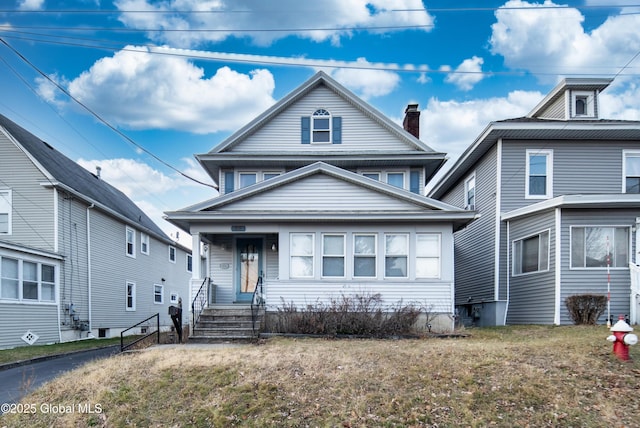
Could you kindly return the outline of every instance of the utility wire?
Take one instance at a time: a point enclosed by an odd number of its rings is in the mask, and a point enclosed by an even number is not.
[[[139,144],[121,131],[116,128],[94,111],[72,95],[68,91],[42,71],[13,47],[0,37],[0,42],[6,46],[24,62],[32,68],[39,74],[57,88],[63,93],[79,105],[95,118],[124,139],[162,164],[188,179],[199,184],[210,187],[215,189],[216,187],[211,184],[203,182],[188,175],[159,157],[149,150]]]

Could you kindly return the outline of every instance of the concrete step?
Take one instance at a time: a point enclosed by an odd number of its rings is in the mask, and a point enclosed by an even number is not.
[[[251,336],[238,335],[236,336],[190,336],[188,339],[188,343],[201,343],[205,344],[226,343],[251,343],[257,341],[257,337]]]
[[[196,327],[199,328],[215,329],[218,328],[253,328],[253,322],[251,319],[245,320],[231,319],[233,320],[226,319],[204,320],[200,319]],[[259,319],[256,320],[256,325],[259,325]]]
[[[253,330],[251,327],[245,328],[203,328],[197,327],[193,329],[193,336],[217,336],[215,335],[223,336],[232,336],[236,335],[243,336],[253,336]]]

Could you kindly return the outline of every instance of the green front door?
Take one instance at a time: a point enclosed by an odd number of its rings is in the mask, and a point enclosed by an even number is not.
[[[237,241],[236,262],[237,270],[236,301],[251,301],[259,276],[262,270],[262,250],[263,242],[261,238],[239,238]]]

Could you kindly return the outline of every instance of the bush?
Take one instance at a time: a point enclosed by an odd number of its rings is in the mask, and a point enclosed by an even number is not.
[[[607,304],[607,297],[603,295],[589,294],[583,294],[566,297],[565,304],[574,323],[578,325],[595,325],[598,319],[602,314],[606,308]]]
[[[373,294],[355,295],[343,295],[337,299],[333,299],[327,304],[318,301],[314,304],[308,305],[305,310],[299,310],[294,303],[287,303],[283,300],[276,314],[267,327],[268,331],[276,333],[311,334],[320,335],[354,335],[378,337],[410,333],[422,310],[414,305],[402,305],[402,302],[385,309],[382,306],[382,298],[380,294]]]

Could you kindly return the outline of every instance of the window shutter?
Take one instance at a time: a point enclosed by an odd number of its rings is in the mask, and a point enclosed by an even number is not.
[[[335,144],[341,144],[342,140],[341,134],[342,132],[342,124],[341,117],[333,117],[332,120],[332,143]]]
[[[230,171],[232,172],[225,172],[225,183],[224,187],[225,191],[225,194],[230,193],[234,191],[234,172]]]
[[[304,144],[310,144],[311,139],[310,138],[310,117],[308,116],[304,116],[302,117],[301,118],[301,143]]]

